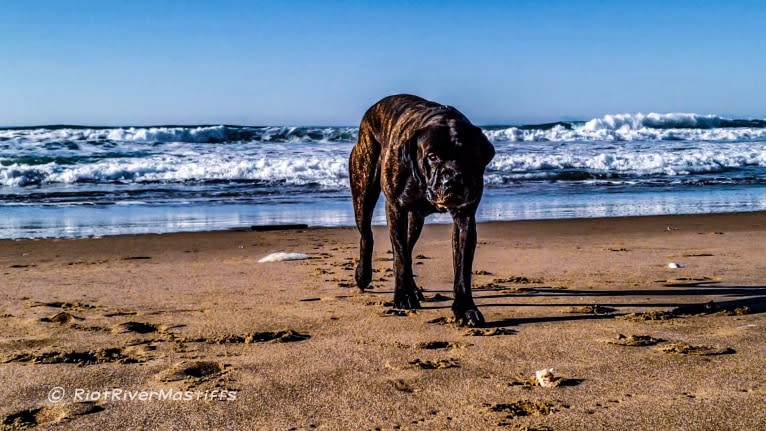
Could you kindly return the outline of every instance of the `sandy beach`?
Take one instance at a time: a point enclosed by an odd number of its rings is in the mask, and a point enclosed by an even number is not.
[[[486,328],[470,330],[449,324],[452,272],[449,225],[427,225],[415,250],[417,281],[431,300],[415,313],[391,309],[392,289],[390,248],[385,228],[376,228],[374,290],[361,294],[351,283],[359,236],[353,228],[322,228],[267,232],[235,231],[106,237],[97,239],[0,241],[0,427],[55,429],[338,429],[737,430],[766,428],[766,339],[762,336],[766,322],[766,213],[481,223],[474,271],[474,296],[488,323]],[[264,255],[282,251],[307,253],[309,260],[257,264]],[[140,392],[190,395],[196,399],[125,399],[120,397]],[[553,367],[552,387],[543,387],[531,376]]]

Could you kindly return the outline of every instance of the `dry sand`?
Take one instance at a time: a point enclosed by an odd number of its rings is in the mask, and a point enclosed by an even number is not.
[[[766,217],[765,213],[496,223],[481,224],[474,276],[475,296],[489,327],[471,331],[448,323],[452,278],[449,226],[428,225],[416,249],[416,280],[434,300],[415,313],[394,311],[385,303],[392,299],[389,246],[384,228],[376,228],[374,290],[361,294],[351,287],[358,234],[352,229],[314,229],[268,232],[230,232],[129,236],[76,240],[0,241],[0,428],[87,429],[508,429],[721,430],[766,429],[766,338],[762,335],[766,324]],[[114,389],[232,396],[235,400],[103,400],[73,402],[77,388],[93,393]],[[276,251],[308,253],[310,260],[257,264],[257,259]],[[554,368],[553,388],[538,387],[530,377],[546,368]],[[64,388],[64,399],[56,404],[46,400],[52,387]],[[669,262],[681,263],[685,268],[668,269]]]

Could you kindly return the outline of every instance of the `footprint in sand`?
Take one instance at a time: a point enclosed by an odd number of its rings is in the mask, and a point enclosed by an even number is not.
[[[472,345],[471,344],[465,343],[456,342],[440,341],[432,341],[428,342],[422,342],[417,344],[417,348],[422,349],[434,350],[447,349],[451,350],[464,348]]]
[[[391,316],[404,317],[418,314],[416,310],[408,309],[392,309],[394,308],[386,310],[380,314],[383,317],[389,317]]]
[[[52,323],[56,323],[62,325],[72,324],[76,321],[81,321],[85,319],[65,311],[63,311],[53,315],[49,317],[45,317],[40,319],[41,322]]]
[[[443,302],[450,301],[454,298],[448,296],[437,293],[438,294],[436,294],[432,296],[426,296],[423,301],[426,302]]]
[[[181,385],[184,388],[189,389],[201,386],[224,388],[233,381],[231,365],[213,361],[197,360],[191,360],[178,363],[154,376],[156,380],[163,382]]]
[[[453,318],[455,317],[447,317],[444,316],[429,320],[427,323],[443,325],[453,325],[457,323],[457,321]]]
[[[133,316],[139,314],[135,311],[125,310],[119,309],[115,309],[115,310],[104,314],[103,316],[106,317],[116,317],[129,316]]]
[[[606,343],[623,346],[652,346],[664,341],[663,339],[655,338],[651,336],[647,335],[634,335],[626,336],[622,334],[619,334],[616,339],[608,340],[604,340]]]
[[[565,308],[560,310],[561,313],[574,314],[587,314],[602,315],[611,314],[617,311],[615,308],[595,304],[595,305],[572,307]]]
[[[517,331],[509,328],[501,327],[496,328],[472,328],[465,331],[464,335],[469,336],[491,336],[508,335],[512,335],[517,334]]]
[[[223,335],[211,337],[191,337],[175,338],[175,342],[184,343],[199,342],[213,344],[245,344],[271,342],[280,342],[278,343],[303,341],[310,338],[310,334],[301,333],[290,329],[278,331],[269,331],[257,332],[240,335],[237,334]]]
[[[433,360],[425,360],[425,361],[417,358],[408,362],[412,366],[430,370],[438,369],[459,368],[460,364],[458,360],[454,358]]]
[[[370,306],[374,306],[378,305],[386,307],[393,307],[393,302],[389,301],[382,300],[378,300],[376,301],[368,301],[363,305]]]
[[[127,333],[131,332],[141,334],[145,334],[157,332],[164,332],[165,327],[157,325],[148,323],[131,321],[123,323],[117,325],[112,328],[112,333]]]
[[[230,368],[221,362],[207,361],[186,361],[174,365],[170,368],[161,372],[155,376],[157,379],[164,382],[173,382],[186,380],[197,381],[203,379],[207,379],[223,375]]]
[[[566,408],[566,406],[558,406],[555,404],[543,401],[518,400],[507,403],[484,404],[490,413],[498,413],[504,415],[504,419],[512,420],[519,417],[538,416],[546,416],[555,412],[559,411],[560,407]],[[505,422],[500,422],[499,426],[509,426],[512,424]]]
[[[676,317],[672,312],[668,311],[649,311],[651,312],[637,313],[632,313],[617,317],[617,319],[625,320],[634,322],[655,321],[664,321],[672,319]]]
[[[409,393],[411,393],[415,391],[414,387],[403,379],[398,379],[390,381],[394,388],[399,391]]]
[[[77,311],[81,312],[95,309],[96,306],[89,304],[77,302],[67,302],[56,301],[52,302],[35,302],[30,305],[30,307],[39,307],[44,306],[54,308],[59,308],[66,311]]]
[[[666,353],[686,354],[708,356],[731,354],[733,354],[737,352],[729,347],[724,347],[696,346],[681,342],[675,342],[663,345],[656,348],[659,351]]]
[[[17,430],[25,429],[47,424],[60,424],[75,419],[79,416],[87,415],[103,411],[104,407],[92,402],[78,402],[74,403],[68,403],[48,405],[42,407],[19,411],[11,414],[2,419],[3,430]]]
[[[134,354],[134,352],[120,348],[106,348],[87,351],[80,351],[60,352],[56,351],[42,352],[26,352],[14,354],[0,359],[0,363],[23,362],[29,362],[39,364],[75,364],[83,366],[105,363],[115,363],[128,364],[145,362],[146,358]]]

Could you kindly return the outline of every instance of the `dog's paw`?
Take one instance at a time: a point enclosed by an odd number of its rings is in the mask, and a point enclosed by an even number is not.
[[[454,311],[455,319],[459,326],[476,327],[480,327],[486,323],[482,314],[477,308],[472,308],[461,312]]]
[[[416,295],[418,300],[421,301],[425,301],[425,297],[422,291],[418,289],[417,291],[416,289]]]
[[[360,264],[356,266],[355,276],[355,280],[358,287],[362,292],[369,287],[372,279],[372,271],[369,269],[365,270],[365,268]]]
[[[395,293],[394,302],[394,307],[401,309],[415,309],[420,308],[420,303],[418,297],[418,292],[409,290],[411,291],[403,291]]]

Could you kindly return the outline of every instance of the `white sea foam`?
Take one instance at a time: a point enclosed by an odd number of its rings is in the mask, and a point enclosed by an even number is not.
[[[720,141],[744,141],[766,139],[766,120],[736,120],[713,115],[704,115],[688,113],[671,113],[665,114],[651,113],[646,115],[639,113],[637,114],[616,114],[594,119],[584,123],[560,124],[550,128],[526,128],[514,127],[486,130],[485,134],[492,140],[529,141],[646,141],[671,140]]]
[[[715,115],[704,115],[692,113],[638,114],[611,114],[585,122],[557,123],[552,127],[544,126],[529,126],[485,129],[485,134],[492,140],[528,141],[620,140],[690,140],[713,141],[756,140],[766,138],[766,119],[732,119]],[[0,130],[0,142],[7,140],[17,143],[30,142],[99,142],[108,141],[144,143],[159,142],[210,143],[256,141],[261,142],[355,142],[357,135],[357,127],[299,127],[281,126],[259,127],[214,125],[200,126],[171,126],[104,128],[70,127],[49,127]]]
[[[350,127],[251,127],[218,125],[216,126],[127,127],[120,128],[52,127],[44,127],[33,129],[10,129],[0,130],[0,140],[5,140],[41,142],[71,141],[75,142],[86,141],[163,142],[208,143],[249,141],[280,142],[350,142],[356,139],[356,128]]]
[[[103,128],[57,127],[0,130],[0,185],[12,187],[102,183],[169,183],[178,184],[217,181],[252,181],[280,185],[310,185],[328,189],[348,188],[348,156],[358,129],[345,127],[245,127],[221,126]],[[662,114],[611,114],[582,123],[558,123],[550,125],[485,129],[485,134],[495,143],[497,154],[487,170],[487,181],[492,184],[502,184],[512,180],[556,178],[563,171],[585,171],[592,174],[644,177],[660,175],[675,176],[751,168],[766,168],[766,120],[733,120],[718,116],[680,113]]]

